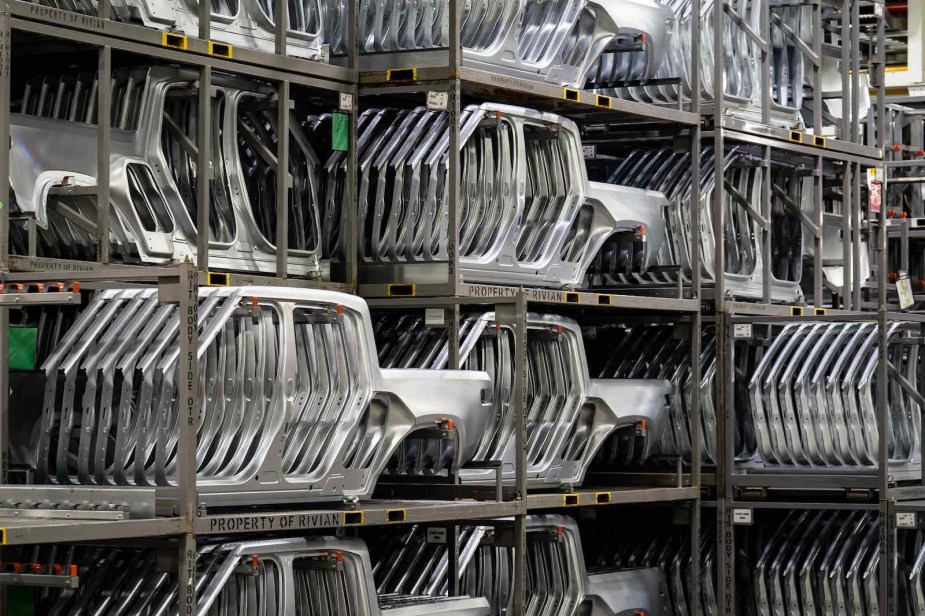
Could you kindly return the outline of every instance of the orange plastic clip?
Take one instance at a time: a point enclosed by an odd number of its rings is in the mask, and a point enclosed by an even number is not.
[[[73,290],[73,292],[77,293],[80,292],[80,282],[75,280],[72,284]]]
[[[343,305],[339,304],[337,304],[336,311],[338,315],[342,315],[343,313]]]

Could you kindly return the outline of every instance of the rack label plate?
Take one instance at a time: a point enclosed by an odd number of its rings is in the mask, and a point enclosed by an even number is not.
[[[346,113],[351,113],[353,110],[353,95],[350,93],[345,93],[343,92],[339,94],[339,110]]]
[[[738,323],[733,325],[733,337],[736,339],[752,339],[753,333],[752,324],[748,323]]]
[[[432,544],[447,544],[447,529],[442,527],[428,527],[427,529],[426,542]]]
[[[445,325],[445,313],[443,309],[435,309],[429,308],[425,310],[425,325],[432,327],[441,327]]]
[[[428,91],[427,95],[426,104],[427,109],[432,110],[447,110],[448,106],[448,92],[432,91]]]
[[[753,525],[753,509],[738,508],[732,510],[733,516],[733,525]]]
[[[896,515],[896,528],[913,529],[917,528],[917,515],[913,512],[898,512]]]

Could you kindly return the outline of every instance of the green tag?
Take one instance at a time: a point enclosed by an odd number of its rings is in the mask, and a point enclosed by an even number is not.
[[[349,125],[348,123],[349,115],[340,113],[332,113],[332,149],[336,151],[349,151]]]
[[[9,326],[9,368],[16,370],[35,370],[37,338],[37,328],[33,327],[19,326]]]

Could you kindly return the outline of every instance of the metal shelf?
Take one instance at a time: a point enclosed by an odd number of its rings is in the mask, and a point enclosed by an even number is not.
[[[354,70],[339,66],[303,59],[278,55],[242,47],[230,49],[230,58],[217,55],[212,49],[212,41],[181,35],[186,49],[165,44],[165,32],[138,25],[52,8],[21,0],[9,0],[12,29],[39,34],[74,42],[98,46],[105,45],[117,50],[136,53],[158,59],[212,68],[274,81],[287,80],[293,83],[339,92],[353,92]],[[233,47],[222,42],[223,47]]]
[[[649,504],[695,500],[699,498],[700,487],[621,487],[619,488],[583,488],[567,492],[539,493],[529,493],[527,499],[527,510],[533,510],[595,506],[613,506],[637,504]]]
[[[694,126],[700,122],[699,115],[682,109],[627,100],[598,94],[585,90],[565,87],[543,82],[506,76],[475,68],[466,68],[464,59],[456,72],[448,63],[448,51],[433,50],[361,55],[360,60],[360,95],[373,95],[419,93],[431,90],[445,91],[457,81],[462,94],[494,102],[527,105],[533,108],[554,112],[579,122],[608,122],[645,119],[660,123]]]
[[[193,529],[196,535],[224,535],[240,533],[287,532],[320,529],[334,529],[351,527],[475,520],[522,515],[524,511],[523,501],[417,501],[397,500],[383,501],[373,500],[351,505],[345,505],[313,509],[295,509],[283,511],[211,514],[198,517],[194,520]]]
[[[10,517],[0,515],[0,545],[21,545],[45,543],[72,543],[76,541],[105,541],[181,535],[186,531],[183,518],[163,518],[132,520],[99,520],[74,518],[70,519],[33,517],[24,515]],[[75,512],[76,517],[82,512]]]
[[[883,159],[882,149],[829,137],[815,135],[809,132],[774,127],[725,116],[722,123],[724,137],[729,140],[769,146],[776,149],[811,156],[820,156],[831,159],[873,165],[880,163]]]
[[[666,312],[693,313],[699,312],[701,305],[697,299],[687,299],[549,289],[527,287],[469,284],[459,284],[454,296],[430,295],[429,291],[444,291],[443,286],[436,287],[404,283],[381,285],[360,285],[359,294],[367,299],[371,307],[424,307],[428,305],[441,306],[457,303],[464,304],[482,304],[514,301],[521,293],[528,304],[540,304],[623,311],[636,310]]]

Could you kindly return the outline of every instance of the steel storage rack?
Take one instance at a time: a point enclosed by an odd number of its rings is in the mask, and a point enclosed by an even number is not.
[[[354,236],[346,233],[343,260],[329,269],[314,262],[309,270],[292,271],[296,256],[282,240],[268,264],[246,273],[216,257],[205,232],[192,236],[191,253],[176,261],[144,266],[115,262],[112,231],[125,223],[119,211],[101,206],[94,221],[84,210],[61,208],[94,250],[89,260],[42,256],[40,227],[33,216],[10,216],[10,185],[4,180],[0,200],[0,248],[4,289],[0,320],[0,383],[11,384],[8,359],[10,311],[81,304],[81,289],[107,294],[107,289],[136,289],[176,314],[176,371],[184,376],[177,392],[176,453],[172,487],[60,486],[9,484],[11,401],[5,396],[0,404],[0,440],[3,452],[4,511],[0,521],[2,543],[8,551],[16,546],[79,541],[155,545],[173,554],[161,569],[176,575],[175,604],[191,615],[197,612],[197,549],[214,534],[223,536],[272,533],[341,532],[351,527],[465,520],[521,519],[526,510],[522,502],[492,498],[445,501],[382,500],[305,505],[294,499],[285,510],[202,506],[205,492],[197,489],[197,423],[204,395],[199,385],[205,369],[200,350],[201,296],[225,294],[224,287],[278,289],[277,293],[348,292],[355,287]],[[345,68],[286,52],[285,27],[276,27],[270,50],[230,43],[225,22],[212,40],[208,4],[202,4],[198,32],[179,29],[162,32],[121,20],[126,16],[105,0],[89,15],[22,2],[4,2],[0,13],[0,138],[11,140],[11,72],[19,69],[25,37],[40,36],[69,51],[91,47],[99,79],[76,83],[93,85],[92,94],[82,100],[104,118],[122,113],[113,93],[114,56],[128,54],[149,64],[190,66],[184,78],[195,102],[191,132],[183,135],[169,128],[191,169],[208,169],[218,162],[211,99],[234,78],[260,79],[267,102],[267,123],[281,134],[291,134],[292,106],[276,102],[308,99],[317,106],[347,113],[347,153],[343,162],[350,176],[356,161],[356,83],[355,54],[348,53]],[[52,187],[48,194],[107,203],[115,201],[109,162],[124,129],[101,120],[82,132],[98,137],[81,146],[100,163],[95,177]],[[274,173],[279,161],[289,161],[302,142],[280,139],[269,145],[254,143],[253,132],[243,137],[271,172],[268,189],[281,213],[259,230],[280,239],[293,235],[287,202],[292,174]],[[210,198],[219,199],[207,173],[194,174],[191,190],[199,195],[193,228],[210,229]],[[59,586],[42,573],[4,573],[4,584]],[[10,254],[10,224],[23,225],[25,254]],[[347,184],[343,225],[352,227],[355,214],[352,182]],[[10,149],[0,150],[0,176],[11,178]],[[288,3],[278,2],[269,9],[285,16]],[[353,33],[348,31],[347,49],[352,49]],[[179,334],[182,313],[186,329]],[[255,297],[251,309],[260,311]]]
[[[916,509],[909,501],[920,491],[921,391],[917,348],[921,340],[921,314],[899,310],[890,286],[887,245],[894,232],[888,225],[889,179],[876,175],[891,144],[883,81],[884,51],[884,5],[877,2],[822,2],[803,5],[773,5],[754,22],[760,27],[747,35],[761,51],[763,116],[756,127],[728,120],[717,106],[712,121],[716,150],[732,141],[760,146],[758,158],[804,168],[813,178],[813,208],[799,216],[812,241],[813,279],[802,302],[776,301],[769,276],[758,303],[736,301],[727,276],[716,278],[715,315],[707,318],[717,329],[715,398],[717,451],[715,476],[708,472],[703,483],[715,484],[715,499],[702,499],[703,515],[716,515],[717,613],[763,613],[780,609],[816,613],[824,603],[855,613],[911,613],[908,554],[916,554],[915,540],[896,532],[907,520],[894,514]],[[774,124],[775,100],[780,94],[772,64],[779,60],[770,28],[788,23],[787,10],[812,11],[812,38],[795,44],[812,68],[812,98],[801,105],[814,124],[810,132]],[[762,250],[771,255],[770,207],[775,181],[767,178],[756,215],[763,225]],[[840,88],[822,75],[826,58],[841,58]],[[825,248],[827,225],[842,230],[841,255]],[[715,234],[728,224],[719,195],[714,194]],[[733,5],[714,6],[716,20],[725,12],[735,21]],[[840,186],[839,209],[830,209],[827,201]],[[836,116],[835,133],[827,132],[822,118]],[[863,83],[865,68],[870,80],[870,106],[865,112],[868,89]],[[715,263],[725,259],[718,244]],[[825,268],[840,268],[835,278]],[[783,38],[794,39],[793,27]],[[718,52],[716,71],[723,69]]]
[[[686,513],[681,540],[692,551],[699,540],[700,429],[696,424],[690,431],[692,455],[686,468],[675,453],[668,473],[647,473],[636,464],[621,472],[602,472],[591,463],[585,474],[569,459],[552,461],[540,445],[532,401],[544,378],[532,358],[542,340],[553,346],[571,338],[590,355],[593,349],[581,339],[591,330],[621,329],[645,322],[659,322],[669,331],[677,325],[690,378],[700,381],[700,253],[692,250],[685,280],[677,261],[661,262],[652,251],[649,276],[672,280],[640,291],[631,285],[596,281],[571,262],[561,259],[554,238],[531,258],[524,247],[490,232],[497,227],[520,234],[527,223],[504,219],[504,193],[470,195],[473,185],[502,168],[526,175],[530,160],[507,163],[529,146],[562,153],[563,180],[549,180],[548,193],[562,189],[563,216],[576,204],[606,202],[614,188],[601,189],[605,176],[590,176],[598,162],[608,165],[632,148],[610,136],[635,130],[658,143],[668,143],[691,163],[692,186],[700,183],[700,91],[670,106],[621,98],[585,83],[569,66],[548,70],[554,49],[535,62],[533,73],[512,65],[498,49],[516,43],[517,17],[504,13],[517,3],[466,4],[449,0],[444,33],[407,34],[416,22],[409,17],[393,30],[373,18],[373,3],[361,11],[358,223],[359,227],[358,290],[382,317],[382,340],[394,340],[399,333],[418,342],[381,347],[397,365],[431,368],[485,366],[481,349],[503,348],[504,327],[481,307],[494,305],[526,332],[512,362],[511,382],[524,384],[525,434],[517,432],[513,450],[522,462],[514,478],[502,470],[503,490],[525,504],[528,517],[516,520],[514,542],[527,557],[528,570],[537,512],[556,510],[575,516],[631,509],[638,505],[675,508]],[[490,470],[463,467],[456,487],[391,483],[379,488],[391,495],[491,490],[498,486],[482,484]],[[612,58],[648,54],[647,37],[640,32],[609,42]],[[608,18],[598,3],[560,2],[565,24],[584,10],[597,10],[598,22],[588,21],[588,29],[607,27]],[[692,198],[682,213],[694,247],[700,243],[700,199]],[[615,75],[605,80],[611,86],[644,79],[670,87],[678,86],[677,73],[666,77]],[[496,442],[482,450],[484,464],[504,467],[511,450]],[[502,11],[495,31],[472,26],[489,4]],[[467,201],[501,202],[501,212],[467,213]],[[593,368],[586,395],[593,396],[597,376],[618,383],[626,375],[596,373]],[[647,218],[627,218],[644,223],[643,237],[659,232]],[[654,199],[644,186],[633,186],[639,202]],[[691,564],[690,588],[697,593],[697,559]],[[633,281],[641,272],[634,261],[626,266]],[[494,378],[502,384],[503,362],[498,358]],[[571,218],[549,224],[558,228],[572,226]],[[421,225],[424,247],[411,231]],[[645,422],[628,427],[645,434]],[[504,141],[518,143],[506,154]],[[699,36],[690,52],[698,57]],[[696,416],[699,399],[694,396],[692,413]],[[462,537],[466,526],[451,529]],[[445,351],[432,360],[434,347]],[[556,263],[546,270],[536,263]],[[693,62],[694,79],[701,69]],[[614,408],[618,415],[633,409]]]

